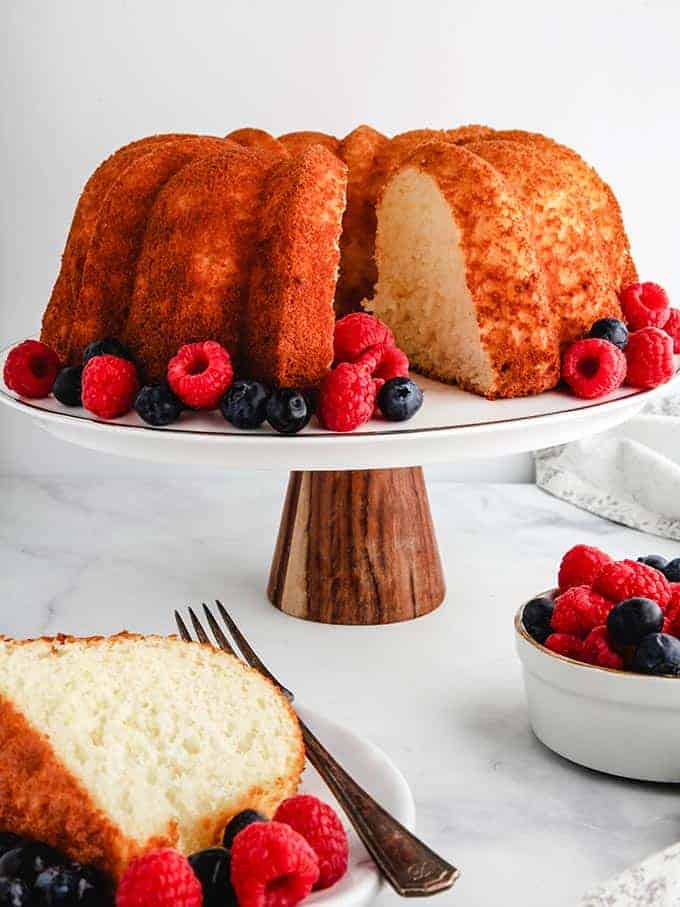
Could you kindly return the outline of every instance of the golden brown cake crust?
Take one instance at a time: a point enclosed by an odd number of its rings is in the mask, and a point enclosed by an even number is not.
[[[271,170],[263,195],[257,235],[257,250],[253,264],[245,325],[245,358],[252,376],[272,384],[288,387],[303,387],[318,383],[332,363],[334,321],[333,300],[339,260],[339,236],[345,203],[346,168],[338,158],[318,144]]]
[[[319,144],[334,154],[338,153],[340,142],[336,137],[322,132],[314,131],[298,131],[284,134],[278,137],[278,141],[284,145],[288,152],[292,155],[298,154],[310,147]]]
[[[227,134],[225,138],[234,142],[247,148],[268,152],[280,157],[287,157],[289,153],[284,144],[269,133],[260,129],[248,127],[235,130]]]
[[[436,141],[418,147],[402,166],[421,170],[435,180],[450,207],[461,234],[461,247],[466,267],[466,281],[476,308],[482,344],[490,359],[495,380],[485,393],[488,398],[525,396],[539,393],[555,386],[559,378],[559,353],[554,315],[548,301],[544,272],[539,264],[522,208],[497,171],[489,164],[463,147],[446,142]]]
[[[592,215],[603,238],[613,277],[617,290],[637,279],[637,275],[619,204],[611,188],[588,163],[583,160],[577,152],[544,135],[520,130],[503,130],[495,133],[496,137],[526,144],[530,144],[540,151],[559,173],[565,184],[571,186],[571,191],[579,193],[590,208]]]
[[[476,141],[484,137],[492,136],[495,131],[493,128],[478,124],[468,124],[445,130],[448,140],[457,143],[463,143],[469,141]]]
[[[238,370],[244,311],[261,193],[267,171],[275,161],[274,157],[236,146],[221,153],[186,164],[161,190],[152,209],[137,267],[135,287],[124,339],[145,367],[149,380],[161,380],[165,375],[168,361],[184,343],[215,339],[229,351]]]
[[[339,155],[348,167],[347,204],[344,216],[340,241],[341,261],[335,300],[336,316],[341,317],[350,312],[360,310],[362,300],[372,297],[377,275],[375,260],[375,244],[376,222],[375,204],[380,186],[375,162],[388,144],[388,138],[367,125],[361,125],[347,135],[340,144]]]
[[[483,141],[468,143],[464,148],[489,162],[503,177],[515,193],[525,213],[540,266],[544,268],[551,305],[560,326],[560,343],[564,344],[582,337],[596,320],[605,317],[621,317],[617,291],[598,227],[579,192],[564,192],[564,181],[559,170],[532,144],[489,138]]]
[[[0,696],[0,828],[51,844],[74,859],[94,864],[117,877],[134,852],[134,846],[95,804],[89,793],[70,773],[55,755],[47,739],[34,729],[6,698]]]
[[[178,134],[169,134],[144,137],[118,149],[97,168],[86,183],[77,205],[62,257],[61,268],[43,319],[41,340],[56,351],[63,361],[69,361],[69,348],[71,327],[74,319],[84,263],[100,210],[112,183],[129,165],[155,145],[176,138]]]
[[[69,347],[69,361],[75,364],[81,361],[84,349],[94,339],[122,336],[126,323],[133,291],[137,261],[140,254],[150,212],[158,192],[171,177],[190,161],[234,147],[229,141],[207,136],[185,136],[154,146],[125,169],[112,184],[100,210],[85,261]]]
[[[50,844],[80,863],[95,865],[116,879],[121,877],[129,861],[151,849],[177,846],[179,838],[177,823],[171,820],[166,832],[141,843],[126,837],[96,804],[91,794],[66,767],[54,752],[48,739],[30,724],[5,696],[0,695],[0,828]],[[204,817],[205,844],[217,844],[228,821],[242,809],[251,808],[271,817],[282,800],[296,793],[304,767],[305,749],[297,716],[290,703],[267,678],[262,680],[270,686],[288,712],[298,730],[298,746],[295,766],[288,776],[276,779],[266,790],[255,786],[226,812]],[[94,645],[150,639],[215,649],[211,645],[195,642],[186,643],[175,637],[143,636],[125,631],[110,637],[97,636],[79,638],[61,634],[38,639],[51,645],[56,650],[72,642]],[[0,635],[0,640],[19,646],[29,644],[37,640],[14,640]],[[221,657],[232,658],[228,654],[220,652]]]

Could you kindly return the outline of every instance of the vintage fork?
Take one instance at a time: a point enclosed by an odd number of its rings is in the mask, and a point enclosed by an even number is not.
[[[308,758],[333,793],[380,870],[398,894],[405,897],[421,897],[436,894],[450,888],[459,876],[459,870],[440,857],[396,820],[365,791],[329,753],[303,721],[299,719]],[[217,608],[234,642],[234,648],[205,602],[203,609],[218,646],[236,657],[240,654],[245,662],[272,681],[292,703],[294,696],[270,672],[249,644],[223,605],[216,600]],[[193,609],[189,606],[188,611],[198,640],[203,643],[212,644],[207,634]],[[181,615],[175,610],[175,618],[180,635],[186,641],[193,640]]]

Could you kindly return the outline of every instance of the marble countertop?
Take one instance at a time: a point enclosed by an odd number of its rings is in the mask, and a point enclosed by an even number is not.
[[[180,473],[158,478],[0,478],[0,632],[22,637],[59,631],[84,634],[130,630],[165,633],[173,631],[172,608],[217,597],[226,601],[274,671],[307,703],[372,739],[394,759],[410,782],[418,808],[418,833],[463,869],[457,888],[437,901],[473,907],[498,903],[536,907],[573,905],[585,889],[680,839],[677,787],[623,781],[578,768],[547,751],[529,732],[520,667],[514,652],[512,617],[518,604],[552,584],[560,554],[575,542],[598,544],[619,557],[654,552],[678,556],[678,544],[640,534],[590,516],[527,485],[462,485],[436,480],[429,488],[448,584],[445,606],[418,622],[381,628],[346,628],[315,625],[285,617],[267,603],[264,592],[286,477],[267,473],[201,476]],[[387,890],[377,901],[381,907],[401,902]]]

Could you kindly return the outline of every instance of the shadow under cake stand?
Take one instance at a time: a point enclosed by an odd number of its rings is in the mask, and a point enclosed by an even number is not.
[[[291,616],[332,624],[383,624],[415,618],[433,611],[445,598],[445,583],[421,465],[521,453],[567,442],[611,428],[636,414],[660,389],[645,392],[623,387],[603,400],[583,401],[556,390],[531,398],[489,401],[445,384],[418,377],[426,397],[422,408],[410,422],[396,424],[374,419],[353,433],[335,434],[310,426],[295,436],[281,436],[266,426],[251,432],[235,430],[216,412],[187,414],[177,424],[159,430],[147,426],[133,413],[112,422],[101,421],[81,409],[68,409],[53,398],[32,401],[19,398],[0,383],[0,401],[24,414],[55,437],[93,450],[159,462],[209,465],[222,468],[285,468],[291,471],[268,584],[268,596],[273,605]],[[7,353],[0,355],[0,374]]]

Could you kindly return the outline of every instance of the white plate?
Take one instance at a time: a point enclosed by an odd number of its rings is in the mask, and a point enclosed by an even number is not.
[[[562,443],[613,427],[637,413],[662,387],[647,392],[623,387],[602,400],[580,400],[561,390],[547,392],[535,397],[490,401],[446,384],[414,375],[425,394],[425,403],[413,419],[405,423],[390,423],[376,418],[349,434],[331,433],[312,424],[296,436],[281,436],[266,426],[254,431],[240,431],[229,426],[219,412],[187,413],[174,425],[159,430],[146,425],[134,412],[107,423],[81,409],[66,408],[52,397],[42,400],[22,400],[0,381],[0,401],[33,418],[44,429],[63,440],[104,452],[158,461],[255,468],[269,467],[313,470],[387,468],[525,452]],[[9,350],[10,346],[0,353],[0,375]]]
[[[405,779],[390,759],[375,745],[313,711],[296,705],[300,714],[324,745],[352,776],[383,806],[409,830],[415,829],[415,806],[411,792]],[[334,806],[348,831],[350,850],[349,866],[346,875],[330,889],[312,894],[304,903],[321,907],[359,907],[370,903],[376,896],[383,882],[373,862],[329,790],[314,768],[307,764],[302,781],[301,792],[312,794]]]

